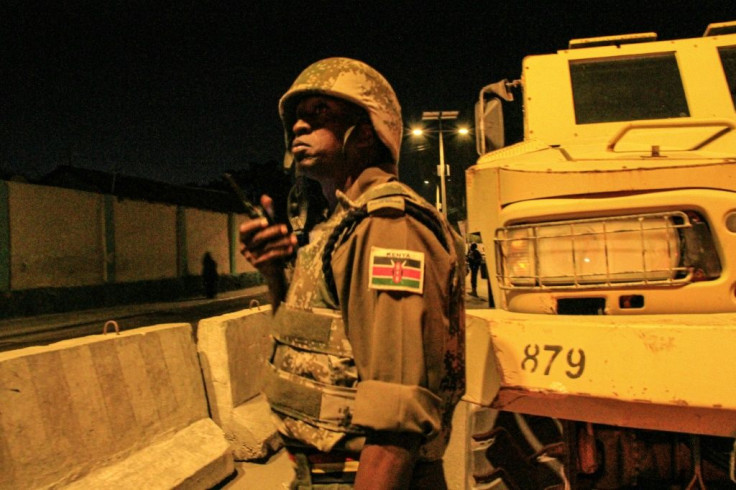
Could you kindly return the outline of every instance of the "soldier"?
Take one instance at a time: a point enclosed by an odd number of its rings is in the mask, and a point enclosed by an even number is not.
[[[291,488],[317,488],[324,484],[338,484],[338,488],[379,488],[444,488],[441,459],[449,439],[452,412],[464,390],[464,325],[463,306],[464,261],[463,242],[433,207],[396,178],[403,127],[399,104],[389,83],[370,66],[352,59],[330,57],[306,68],[280,100],[279,109],[286,136],[287,156],[293,156],[298,174],[319,183],[328,207],[325,220],[307,231],[309,242],[299,247],[290,281],[285,280],[284,264],[297,248],[297,237],[283,224],[271,224],[265,219],[248,220],[240,227],[241,253],[268,279],[274,311],[274,348],[264,389],[284,441],[296,464],[296,479]],[[268,210],[273,204],[265,195],[260,202]]]

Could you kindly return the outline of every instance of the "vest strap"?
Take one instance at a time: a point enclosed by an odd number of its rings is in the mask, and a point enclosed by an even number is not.
[[[283,304],[274,315],[272,334],[279,342],[302,349],[339,356],[352,357],[352,350],[346,338],[344,323],[338,310],[320,309],[305,310],[293,308]]]
[[[322,427],[343,432],[362,432],[356,427],[351,425],[352,416],[356,394],[356,389],[328,385],[294,375],[277,369],[269,363],[265,373],[265,381],[263,390],[273,410],[280,412],[298,419],[305,420]]]

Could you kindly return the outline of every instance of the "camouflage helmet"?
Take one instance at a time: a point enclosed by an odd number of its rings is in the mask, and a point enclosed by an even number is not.
[[[398,163],[403,129],[403,125],[400,106],[394,91],[386,79],[372,67],[358,60],[334,57],[321,60],[310,65],[300,74],[289,89],[279,100],[279,112],[284,128],[288,155],[290,143],[293,138],[292,129],[295,122],[296,105],[301,96],[309,94],[322,94],[346,100],[366,110],[378,136],[391,153],[394,163]]]

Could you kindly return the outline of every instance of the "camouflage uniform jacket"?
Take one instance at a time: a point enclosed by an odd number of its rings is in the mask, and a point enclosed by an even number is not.
[[[309,245],[299,250],[294,274],[285,302],[274,317],[274,349],[269,368],[270,377],[264,389],[276,416],[280,433],[328,452],[337,444],[353,449],[367,430],[415,432],[426,436],[419,456],[427,461],[440,459],[448,442],[452,410],[464,391],[464,362],[463,259],[462,242],[433,207],[385,171],[373,166],[365,170],[345,194],[338,192],[339,204],[329,219],[314,229]],[[335,244],[330,267],[335,279],[332,288],[322,271],[324,249]],[[364,219],[345,221],[351,210],[364,209]],[[336,241],[333,230],[345,228]]]

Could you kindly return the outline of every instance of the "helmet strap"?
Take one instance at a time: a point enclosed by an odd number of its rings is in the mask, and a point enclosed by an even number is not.
[[[346,130],[343,138],[342,147],[342,152],[343,158],[347,158],[346,151],[347,144],[350,137],[353,133],[357,126],[356,125],[352,125]]]

